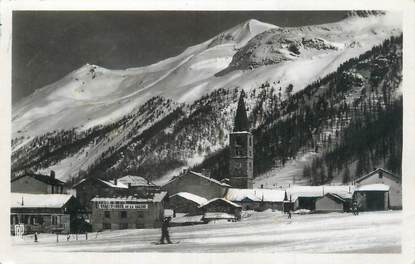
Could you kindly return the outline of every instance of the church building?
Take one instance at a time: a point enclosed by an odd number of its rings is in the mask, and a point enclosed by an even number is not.
[[[233,188],[250,189],[253,187],[253,140],[253,136],[250,131],[244,100],[244,93],[242,90],[239,100],[236,114],[234,122],[234,129],[232,133],[230,133],[230,154],[229,169],[230,183]]]

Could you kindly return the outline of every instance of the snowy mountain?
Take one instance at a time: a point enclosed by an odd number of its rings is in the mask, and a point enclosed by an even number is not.
[[[65,179],[86,173],[112,177],[129,172],[164,180],[184,168],[202,163],[208,156],[212,158],[217,153],[226,153],[227,137],[230,130],[240,90],[244,89],[248,95],[246,101],[254,129],[273,123],[270,119],[274,104],[279,107],[311,84],[336,71],[341,64],[366,52],[393,36],[399,36],[402,32],[399,15],[391,13],[381,14],[351,15],[337,23],[288,28],[284,28],[252,20],[236,26],[200,44],[188,48],[179,55],[145,67],[122,70],[111,70],[88,64],[70,73],[59,81],[42,88],[13,106],[12,113],[13,140],[12,145],[12,173],[28,169],[40,172],[54,169],[58,178]],[[267,97],[272,88],[276,90],[275,97]],[[276,99],[268,103],[264,97]]]

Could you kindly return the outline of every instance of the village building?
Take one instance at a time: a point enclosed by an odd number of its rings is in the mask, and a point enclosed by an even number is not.
[[[75,229],[74,225],[81,207],[80,203],[72,195],[64,194],[40,194],[18,193],[11,193],[11,210],[10,221],[12,234],[14,230],[15,225],[23,224],[25,233],[43,232],[48,233],[69,233]]]
[[[164,214],[166,192],[153,193],[153,196],[144,198],[131,196],[117,197],[96,197],[91,200],[91,206],[92,212],[91,217],[92,231],[99,231],[109,229],[113,230],[124,229],[156,228],[160,227]]]
[[[401,179],[393,173],[381,168],[377,168],[369,173],[356,179],[355,182],[356,186],[368,185],[373,184],[384,184],[390,187],[389,192],[389,209],[402,209],[402,188]]]
[[[254,164],[253,166],[254,148],[253,136],[249,129],[249,124],[246,112],[244,100],[244,93],[241,93],[238,104],[237,112],[236,112],[233,131],[229,137],[230,158],[229,165],[229,171],[230,185],[235,188],[250,189],[253,187],[253,172]]]
[[[226,193],[227,189],[231,187],[230,185],[212,178],[206,176],[200,173],[192,171],[188,171],[178,176],[174,177],[168,182],[162,186],[162,189],[168,192],[169,196],[182,192],[185,192],[197,195],[206,199],[211,199],[219,197],[223,197]]]
[[[242,207],[239,205],[223,198],[216,198],[210,200],[206,203],[199,207],[203,213],[203,218],[205,221],[220,220],[226,219],[227,220],[241,220],[241,213]]]
[[[185,192],[179,192],[169,197],[169,208],[173,209],[175,213],[185,213],[194,215],[198,213],[200,211],[199,207],[204,204],[207,203],[207,199],[191,193]]]
[[[383,184],[370,184],[366,185],[362,185],[358,187],[355,191],[353,196],[353,200],[356,201],[359,209],[359,211],[373,211],[388,210],[390,207],[390,186]]]
[[[128,195],[128,186],[116,180],[112,181],[108,181],[94,177],[88,177],[75,184],[73,187],[76,193],[76,198],[78,199],[82,206],[86,208],[88,212],[91,210],[90,205],[90,200],[96,196],[109,197],[123,195]]]
[[[126,175],[118,179],[118,182],[123,184],[127,186],[129,190],[139,193],[152,193],[160,191],[160,187],[149,180],[144,178],[144,177],[130,175]]]
[[[332,193],[326,193],[323,197],[317,198],[315,202],[315,212],[344,212],[349,210],[345,199],[342,197],[336,194]]]
[[[61,181],[55,178],[55,172],[51,171],[49,177],[48,175],[36,174],[28,172],[25,172],[21,175],[11,179],[11,192],[21,193],[44,194],[60,194],[64,193],[64,182]]]
[[[264,210],[268,209],[279,210],[283,211],[284,201],[286,197],[286,193],[284,190],[272,189],[244,189],[230,188],[224,198],[235,203],[242,206],[242,210]]]
[[[316,201],[324,196],[328,193],[338,196],[345,200],[346,208],[350,206],[355,186],[349,186],[345,185],[335,186],[327,185],[325,186],[295,186],[291,187],[286,190],[287,194],[287,202],[288,206],[292,208],[292,210],[305,209],[312,211],[316,211]]]

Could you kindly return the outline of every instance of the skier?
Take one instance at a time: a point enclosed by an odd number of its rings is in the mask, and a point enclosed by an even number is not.
[[[162,231],[162,235],[160,240],[160,244],[164,244],[164,243],[165,238],[168,244],[172,244],[172,242],[171,242],[168,229],[171,218],[172,217],[165,217],[162,222],[161,231]]]
[[[38,242],[38,236],[37,232],[35,232],[34,237],[34,242]]]

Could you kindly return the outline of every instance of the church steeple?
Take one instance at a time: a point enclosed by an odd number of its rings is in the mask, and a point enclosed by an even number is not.
[[[249,131],[249,122],[247,116],[246,109],[244,101],[245,94],[243,90],[242,90],[240,94],[236,113],[234,121],[234,127],[233,132]]]
[[[237,111],[235,116],[234,125],[234,129],[229,138],[230,140],[229,144],[230,148],[229,174],[231,186],[234,188],[253,188],[253,136],[249,130],[249,122],[247,116],[244,100],[245,93],[242,90],[239,98]]]

